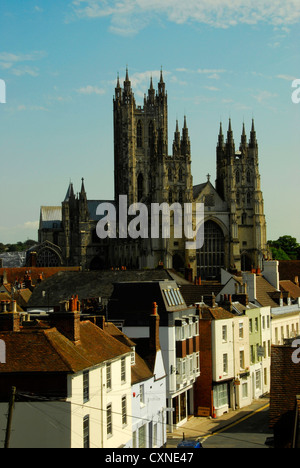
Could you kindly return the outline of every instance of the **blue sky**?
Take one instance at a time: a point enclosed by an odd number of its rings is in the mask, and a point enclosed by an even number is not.
[[[37,237],[40,205],[60,205],[65,196],[70,179],[78,192],[83,176],[89,199],[113,199],[113,127],[112,100],[118,72],[123,82],[127,64],[137,103],[142,105],[144,93],[148,91],[151,75],[156,86],[162,66],[168,94],[169,114],[169,155],[177,118],[181,127],[186,114],[191,139],[193,184],[204,182],[209,172],[215,180],[216,164],[215,150],[220,119],[225,131],[231,116],[236,146],[239,145],[243,120],[248,134],[254,116],[259,148],[261,180],[265,206],[268,239],[277,239],[280,235],[291,234],[300,242],[299,181],[300,105],[292,102],[292,81],[300,78],[300,2],[296,0],[255,2],[248,0],[191,0],[184,2],[177,0],[79,0],[75,1],[39,0],[0,0],[0,78],[6,82],[6,104],[0,104],[0,183],[1,203],[0,242],[15,242]]]

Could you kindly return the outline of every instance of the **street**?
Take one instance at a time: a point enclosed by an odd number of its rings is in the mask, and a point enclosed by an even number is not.
[[[271,438],[273,434],[268,425],[269,421],[269,398],[254,400],[251,405],[248,407],[228,413],[217,419],[205,418],[193,418],[187,422],[184,426],[177,428],[168,438],[167,448],[176,448],[179,442],[181,442],[183,433],[186,439],[197,440],[201,441],[203,448],[267,448],[271,446],[265,444],[267,438]]]
[[[266,438],[273,436],[268,426],[269,407],[266,407],[260,411],[254,413],[241,420],[234,423],[216,432],[212,435],[205,437],[202,441],[203,448],[270,448],[265,444]]]

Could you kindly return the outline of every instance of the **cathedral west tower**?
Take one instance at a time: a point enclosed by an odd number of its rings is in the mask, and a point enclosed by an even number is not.
[[[227,203],[229,210],[229,239],[230,245],[229,252],[230,266],[235,268],[239,271],[254,268],[262,268],[262,260],[267,254],[266,226],[263,197],[261,189],[258,156],[258,148],[254,120],[252,120],[249,142],[246,135],[244,123],[243,125],[239,149],[236,151],[230,119],[227,134],[226,142],[224,139],[222,127],[220,124],[217,149],[217,170],[216,189],[221,198]]]

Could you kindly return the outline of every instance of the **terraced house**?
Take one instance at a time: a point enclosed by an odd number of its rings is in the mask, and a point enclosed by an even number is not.
[[[10,448],[114,448],[123,446],[132,441],[131,402],[131,348],[117,340],[89,320],[81,321],[76,298],[72,298],[62,311],[52,314],[49,322],[35,321],[20,321],[20,315],[15,312],[0,313],[0,339],[6,343],[6,364],[0,364],[0,429],[3,434],[6,429],[8,403],[12,386],[16,386],[16,401],[14,409],[10,444]]]

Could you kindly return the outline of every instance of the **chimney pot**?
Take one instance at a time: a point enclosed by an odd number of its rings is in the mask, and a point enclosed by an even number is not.
[[[153,302],[152,307],[152,313],[153,315],[157,315],[157,307],[158,309],[157,304],[156,302]]]

